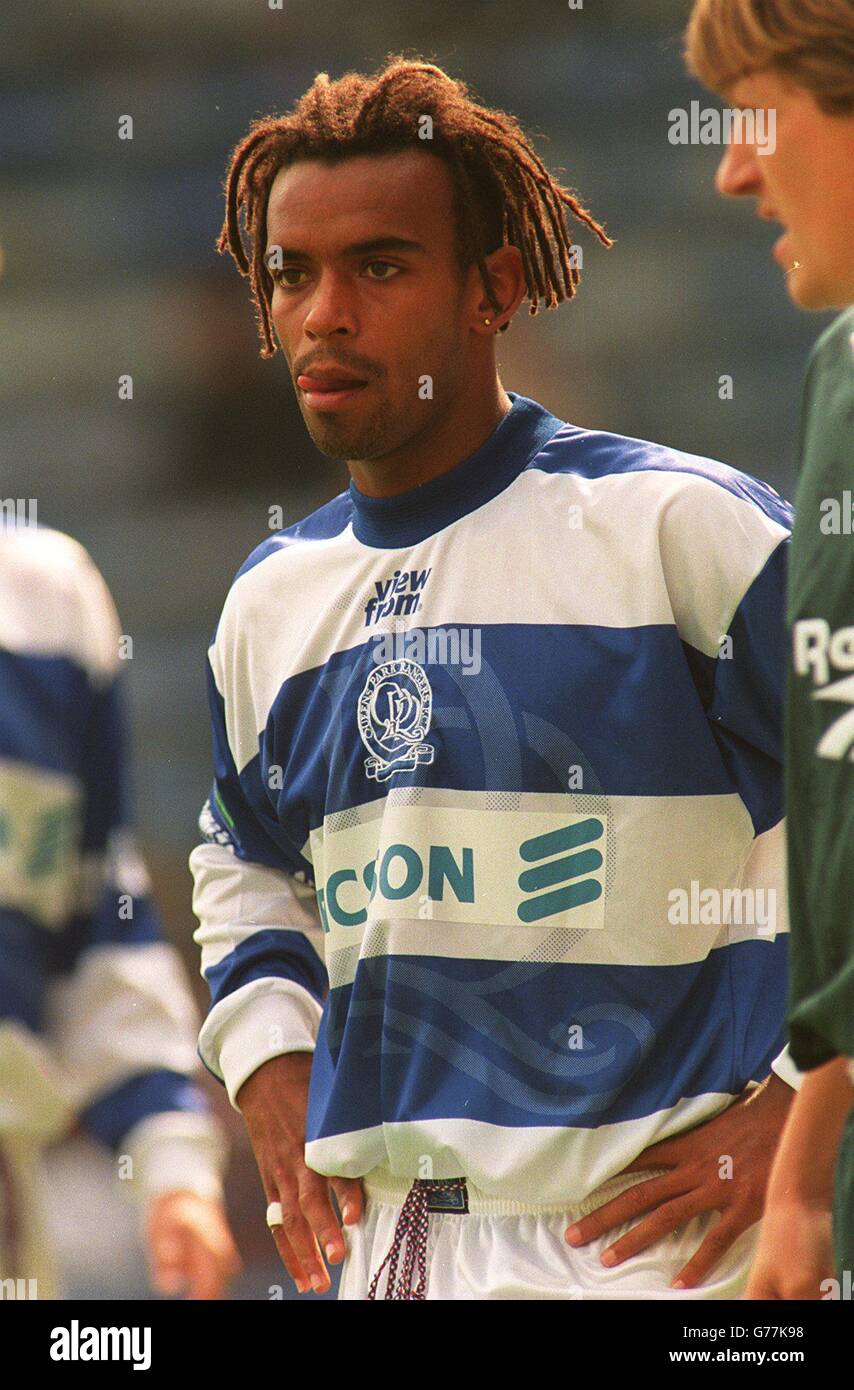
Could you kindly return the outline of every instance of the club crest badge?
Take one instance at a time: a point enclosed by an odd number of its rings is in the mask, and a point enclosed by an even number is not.
[[[411,659],[399,659],[383,663],[371,672],[359,697],[357,719],[360,735],[371,756],[364,761],[367,777],[382,782],[399,773],[412,772],[420,764],[429,765],[434,761],[435,748],[424,739],[430,726],[432,707],[432,691],[425,670]]]

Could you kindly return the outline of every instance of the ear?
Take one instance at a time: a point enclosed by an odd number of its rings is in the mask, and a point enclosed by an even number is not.
[[[500,311],[496,311],[480,281],[483,292],[476,308],[476,319],[473,326],[476,330],[486,334],[506,331],[515,313],[526,296],[527,290],[521,253],[515,246],[506,245],[489,254],[484,263],[489,275],[493,293],[500,306]]]

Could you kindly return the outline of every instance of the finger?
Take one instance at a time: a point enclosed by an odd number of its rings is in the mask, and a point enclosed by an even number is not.
[[[686,1179],[675,1173],[668,1173],[634,1185],[614,1199],[570,1226],[565,1233],[566,1242],[574,1246],[583,1245],[622,1224],[652,1209],[668,1198],[683,1195],[686,1189]]]
[[[328,1283],[328,1274],[317,1243],[310,1228],[295,1202],[291,1207],[283,1203],[282,1224],[273,1228],[273,1236],[286,1268],[290,1269],[286,1256],[289,1252],[299,1272],[297,1285],[300,1292],[306,1292],[311,1288],[318,1292],[324,1291]]]
[[[364,1209],[364,1198],[361,1179],[346,1179],[334,1177],[330,1179],[330,1185],[334,1191],[344,1225],[354,1224],[360,1220]]]
[[[748,1228],[747,1224],[736,1220],[721,1218],[703,1242],[693,1257],[672,1282],[671,1287],[679,1289],[694,1288],[700,1284],[738,1237]]]
[[[620,1171],[624,1174],[655,1168],[665,1168],[674,1166],[685,1160],[684,1143],[680,1144],[680,1140],[684,1140],[684,1135],[661,1141],[645,1149],[629,1164]]]
[[[299,1190],[301,1211],[318,1243],[331,1264],[340,1263],[346,1252],[344,1237],[332,1203],[329,1180],[306,1168],[301,1176]]]
[[[225,1279],[223,1267],[207,1243],[198,1238],[191,1238],[188,1242],[187,1262],[188,1298],[197,1301],[213,1301],[222,1297],[225,1285]]]
[[[309,1278],[295,1254],[287,1238],[282,1232],[280,1227],[276,1227],[271,1230],[280,1258],[300,1294],[307,1293],[312,1286]]]
[[[231,1279],[242,1270],[242,1262],[239,1252],[228,1227],[224,1220],[219,1222],[208,1232],[207,1243],[214,1257],[218,1262],[225,1279]]]
[[[329,1275],[315,1235],[300,1206],[299,1195],[294,1185],[285,1190],[280,1189],[279,1198],[282,1208],[282,1224],[273,1229],[278,1245],[280,1236],[284,1235],[312,1288],[318,1293],[327,1291],[330,1286]]]
[[[612,1245],[602,1252],[601,1262],[608,1267],[614,1267],[677,1231],[708,1208],[704,1198],[688,1195],[665,1204],[628,1232]]]
[[[184,1287],[186,1261],[184,1236],[172,1229],[158,1236],[153,1243],[150,1251],[152,1282],[156,1290],[165,1295],[177,1294]]]
[[[297,1221],[303,1225],[299,1212],[295,1190],[292,1190],[284,1176],[279,1183],[263,1174],[263,1184],[268,1205],[274,1202],[281,1203],[283,1223],[269,1228],[282,1261],[300,1293],[306,1293],[312,1286],[312,1273],[316,1277],[320,1272],[317,1267],[319,1254],[309,1232],[305,1228],[302,1241],[294,1241],[294,1207]],[[307,1248],[308,1258],[303,1258]]]
[[[226,1222],[218,1212],[208,1209],[201,1212],[201,1219],[190,1220],[187,1225],[184,1245],[185,1253],[184,1277],[188,1285],[188,1298],[201,1301],[215,1300],[224,1297],[227,1281],[239,1266],[239,1257]]]

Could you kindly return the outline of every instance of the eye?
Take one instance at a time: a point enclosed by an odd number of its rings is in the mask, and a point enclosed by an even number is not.
[[[380,260],[375,260],[367,264],[366,269],[369,270],[378,267],[391,272],[391,274],[385,274],[378,276],[371,276],[370,278],[385,280],[392,278],[400,273],[400,267],[396,266],[389,262]]]
[[[296,280],[287,279],[284,277],[304,275],[307,273],[303,268],[295,266],[285,266],[280,270],[272,273],[273,282],[283,288],[294,288],[298,286]]]

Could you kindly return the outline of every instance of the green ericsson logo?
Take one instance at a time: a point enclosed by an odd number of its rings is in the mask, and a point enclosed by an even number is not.
[[[517,914],[521,922],[533,923],[597,900],[602,894],[602,884],[596,877],[588,877],[602,867],[603,855],[597,848],[582,848],[600,840],[604,832],[603,822],[597,818],[588,818],[574,824],[536,836],[523,842],[519,851],[521,859],[531,866],[520,873],[517,886],[528,896],[517,906]]]
[[[540,826],[530,813],[485,817],[480,813],[458,808],[427,820],[416,806],[395,807],[392,844],[369,843],[383,824],[348,826],[312,845],[319,881],[317,901],[323,929],[342,946],[352,944],[352,932],[377,919],[431,920],[435,904],[446,921],[470,925],[521,926],[574,922],[585,929],[602,926],[606,853],[605,820],[579,816],[567,825],[560,815],[537,813]]]

